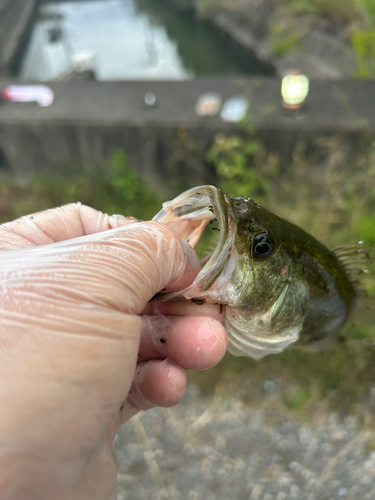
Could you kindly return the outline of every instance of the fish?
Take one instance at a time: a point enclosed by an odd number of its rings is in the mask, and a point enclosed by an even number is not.
[[[207,302],[226,305],[224,325],[228,334],[228,351],[236,356],[247,356],[258,359],[270,354],[280,353],[291,344],[306,347],[313,345],[318,349],[323,349],[335,339],[353,310],[357,301],[358,279],[361,272],[367,272],[370,256],[362,242],[342,246],[330,250],[303,229],[263,208],[250,198],[242,196],[231,198],[214,186],[206,185],[187,190],[173,200],[164,203],[162,209],[152,220],[176,227],[182,237],[194,248],[208,222],[217,221],[219,232],[217,245],[205,261],[204,265],[191,285],[179,291],[159,294],[156,300],[192,300],[198,303]]]

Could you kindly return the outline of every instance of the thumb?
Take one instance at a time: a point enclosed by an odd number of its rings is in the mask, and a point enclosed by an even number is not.
[[[120,221],[124,226],[107,231],[97,232],[111,223],[113,228],[113,219],[81,205],[78,211],[70,205],[31,216],[21,219],[0,227],[1,248],[9,249],[26,245],[35,245],[42,241],[42,246],[16,250],[0,252],[0,279],[18,276],[18,293],[22,288],[29,293],[36,293],[54,300],[73,300],[87,302],[97,306],[109,307],[123,312],[140,313],[151,298],[159,291],[165,289],[172,290],[180,289],[190,284],[200,269],[200,263],[194,251],[172,228],[155,222]],[[88,227],[95,233],[82,236]],[[44,244],[52,236],[57,243]],[[71,236],[81,236],[60,241]]]

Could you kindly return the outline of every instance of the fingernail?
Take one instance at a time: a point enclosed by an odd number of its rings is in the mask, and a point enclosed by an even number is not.
[[[119,220],[124,221],[126,221],[126,217],[120,214],[113,214],[112,217]]]
[[[121,214],[113,214],[112,217],[114,220],[116,224],[127,222],[140,222],[140,220],[134,217],[126,217]]]

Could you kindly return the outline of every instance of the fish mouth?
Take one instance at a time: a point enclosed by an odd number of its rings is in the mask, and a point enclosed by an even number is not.
[[[163,204],[163,208],[152,220],[163,223],[175,228],[182,237],[194,248],[209,221],[217,220],[219,227],[219,236],[215,250],[202,262],[205,264],[191,285],[180,291],[169,293],[159,293],[154,300],[163,301],[187,299],[205,300],[226,305],[224,325],[228,333],[228,351],[237,356],[248,356],[259,359],[268,354],[281,352],[290,344],[297,341],[302,328],[304,315],[295,323],[281,331],[275,330],[273,320],[283,305],[292,285],[287,284],[272,306],[266,311],[255,311],[250,308],[248,302],[244,303],[236,290],[231,286],[235,280],[235,270],[239,264],[235,242],[238,220],[251,218],[252,211],[260,208],[247,198],[239,197],[231,199],[214,186],[207,185],[188,190],[173,200]],[[308,288],[304,296],[308,297]]]
[[[186,191],[171,201],[164,203],[161,211],[152,219],[176,228],[182,237],[193,247],[198,241],[205,227],[209,221],[217,220],[219,228],[219,238],[216,246],[212,253],[203,260],[204,266],[190,286],[179,292],[167,293],[160,296],[159,300],[166,301],[178,296],[183,296],[187,298],[193,298],[209,289],[221,274],[230,254],[230,249],[234,242],[234,231],[231,230],[232,220],[230,209],[229,197],[225,196],[220,189],[210,185],[196,187]]]

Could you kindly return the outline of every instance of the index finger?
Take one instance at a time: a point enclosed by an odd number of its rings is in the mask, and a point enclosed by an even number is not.
[[[73,203],[67,205],[24,216],[11,222],[0,225],[0,250],[7,250],[34,247],[63,241],[94,234],[118,227],[128,225],[138,221],[131,217],[126,218],[121,215],[114,215],[110,216],[80,203]]]

